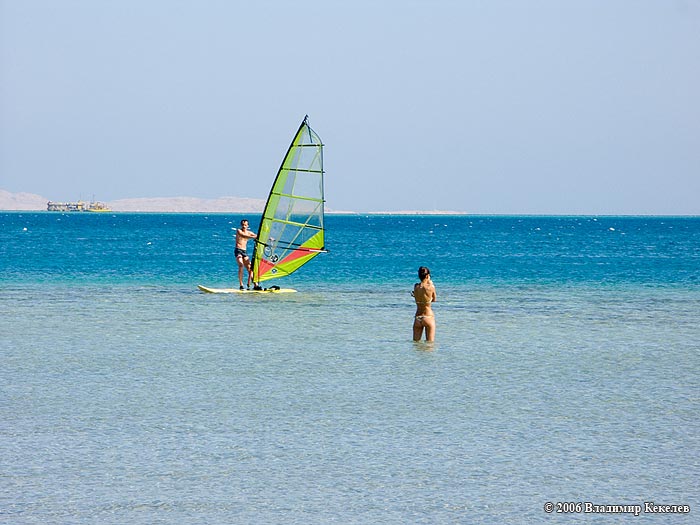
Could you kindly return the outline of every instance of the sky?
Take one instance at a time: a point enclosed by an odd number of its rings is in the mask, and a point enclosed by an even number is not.
[[[352,0],[259,1],[213,0],[0,0],[0,189],[38,194],[53,200],[189,196],[203,198],[231,196],[265,199],[287,147],[305,114],[325,145],[325,195],[329,209],[359,211],[445,210],[481,214],[700,214],[700,0]]]

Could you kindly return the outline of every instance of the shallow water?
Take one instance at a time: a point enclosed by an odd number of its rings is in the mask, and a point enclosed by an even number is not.
[[[608,504],[690,504],[691,514],[655,516],[665,523],[693,523],[697,510],[700,362],[700,220],[663,218],[329,217],[328,256],[319,257],[284,283],[301,291],[290,295],[210,295],[197,292],[195,284],[232,285],[232,215],[109,215],[1,214],[0,275],[0,443],[2,471],[0,521],[15,523],[444,523],[620,522],[632,518],[618,515],[548,515],[542,510],[545,501]],[[419,264],[430,265],[438,290],[436,344],[412,343],[410,290]]]

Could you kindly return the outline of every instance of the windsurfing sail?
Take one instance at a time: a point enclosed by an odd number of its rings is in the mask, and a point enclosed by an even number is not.
[[[253,281],[257,285],[261,282],[291,274],[319,254],[325,252],[324,229],[323,145],[320,138],[308,125],[308,116],[306,116],[300,126],[279,169],[266,203],[262,216],[252,262]]]

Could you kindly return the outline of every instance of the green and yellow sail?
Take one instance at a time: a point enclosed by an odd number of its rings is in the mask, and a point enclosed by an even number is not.
[[[255,244],[252,266],[253,280],[256,284],[272,279],[289,275],[320,253],[325,251],[324,224],[323,145],[320,138],[308,125],[308,116],[306,116],[300,126],[279,169],[265,206]]]

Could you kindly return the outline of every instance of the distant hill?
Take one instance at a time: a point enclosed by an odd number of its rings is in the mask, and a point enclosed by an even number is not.
[[[225,196],[220,198],[210,199],[191,197],[132,198],[103,202],[107,207],[116,212],[135,212],[214,213],[261,213],[265,204],[265,200],[252,198]],[[57,200],[30,193],[13,193],[0,189],[0,210],[17,211],[46,211],[48,200]],[[343,212],[326,208],[327,213],[353,213],[355,212]]]
[[[261,213],[265,203],[262,199],[231,197],[223,197],[215,199],[205,199],[190,197],[176,197],[172,198],[144,198],[122,199],[104,203],[114,211],[133,212],[214,212]],[[46,210],[49,199],[39,195],[28,193],[12,193],[5,190],[0,190],[0,210],[14,210],[33,211]]]
[[[29,211],[42,210],[46,210],[48,199],[39,195],[28,193],[13,193],[0,189],[0,210],[24,210]]]
[[[176,197],[172,198],[144,198],[122,199],[106,203],[108,207],[115,211],[138,212],[216,212],[261,213],[265,204],[262,199],[230,197],[223,197],[215,199],[205,199],[190,197]]]

